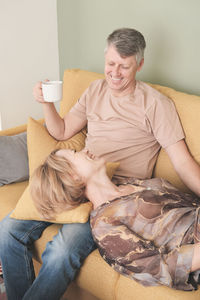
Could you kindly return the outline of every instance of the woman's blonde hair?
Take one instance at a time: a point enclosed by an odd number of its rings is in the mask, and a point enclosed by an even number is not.
[[[85,189],[85,185],[76,172],[72,164],[65,158],[61,156],[55,155],[58,150],[54,150],[46,159],[45,162],[36,169],[33,174],[30,181],[30,191],[32,199],[40,215],[46,219],[51,219],[55,217],[55,215],[65,210],[71,209],[86,201],[84,194]]]

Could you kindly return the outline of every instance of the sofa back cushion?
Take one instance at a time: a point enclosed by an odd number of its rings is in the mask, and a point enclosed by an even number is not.
[[[200,120],[199,116],[200,108],[200,97],[176,91],[176,90],[163,86],[150,84],[150,85],[164,94],[174,101],[176,107],[180,117],[186,136],[186,141],[191,152],[196,161],[200,163],[200,139],[198,139],[198,131],[200,127]],[[60,112],[61,116],[64,116],[76,102],[84,91],[89,85],[93,80],[104,78],[103,74],[83,70],[75,69],[65,71],[63,81],[64,81],[63,90],[63,100],[61,101]],[[185,191],[189,191],[179,178],[174,169],[164,149],[161,149],[158,158],[153,175],[155,177],[162,177],[166,179],[179,188]]]
[[[77,69],[70,69],[72,70],[67,70],[64,72],[63,81],[63,97],[60,106],[60,113],[62,117],[66,114],[77,101],[90,84],[91,82],[95,80],[104,78],[103,74]]]

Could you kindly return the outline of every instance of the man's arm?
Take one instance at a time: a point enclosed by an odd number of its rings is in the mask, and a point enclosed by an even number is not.
[[[60,140],[66,140],[70,138],[80,131],[80,130],[86,126],[87,122],[85,119],[83,120],[74,114],[70,112],[68,112],[62,119],[56,110],[54,104],[50,103],[44,104],[43,103],[43,108],[45,120],[46,125],[49,132],[55,139]]]
[[[190,153],[184,140],[181,140],[176,143],[170,146],[165,149],[176,171],[182,180],[187,186],[187,187],[199,196],[200,196],[200,167],[196,161],[193,158]]]
[[[43,107],[44,116],[46,125],[49,132],[55,139],[60,140],[65,140],[70,138],[77,133],[83,128],[86,126],[87,121],[78,117],[74,114],[70,112],[66,114],[64,118],[61,118],[56,109],[53,103],[49,103],[44,101],[42,91],[42,86],[41,82],[38,82],[35,86],[33,90],[33,94],[35,98],[38,102],[42,103]]]

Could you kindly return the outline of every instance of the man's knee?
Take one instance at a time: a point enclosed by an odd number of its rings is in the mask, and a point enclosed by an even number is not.
[[[85,223],[79,223],[67,224],[63,225],[63,226],[60,231],[60,235],[59,237],[65,245],[68,244],[70,244],[72,248],[81,246],[84,244],[88,244],[93,243],[93,240],[91,230],[89,223],[89,222]]]
[[[14,228],[14,225],[12,221],[10,223],[10,219],[9,216],[5,217],[0,223],[0,249],[3,250],[5,246],[6,247],[9,242],[10,232],[12,232],[12,228]]]
[[[89,254],[94,248],[95,250],[95,245],[91,232],[90,225],[86,223],[83,224],[79,223],[76,223],[72,224],[66,224],[62,226],[58,233],[53,239],[53,241],[49,242],[47,245],[46,251],[49,253],[47,254],[53,257],[59,253],[60,259],[62,256],[64,260],[65,259],[69,256],[73,255],[84,256],[84,253]]]
[[[21,243],[25,245],[29,244],[38,239],[41,235],[43,231],[50,223],[40,222],[41,221],[24,220],[20,220],[12,218],[11,219],[9,215],[1,221],[0,226],[0,242],[3,241],[3,243],[10,243],[10,241]]]

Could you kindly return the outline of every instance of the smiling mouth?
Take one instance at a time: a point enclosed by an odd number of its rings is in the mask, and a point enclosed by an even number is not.
[[[116,82],[121,80],[123,78],[113,77],[111,75],[111,79]]]

